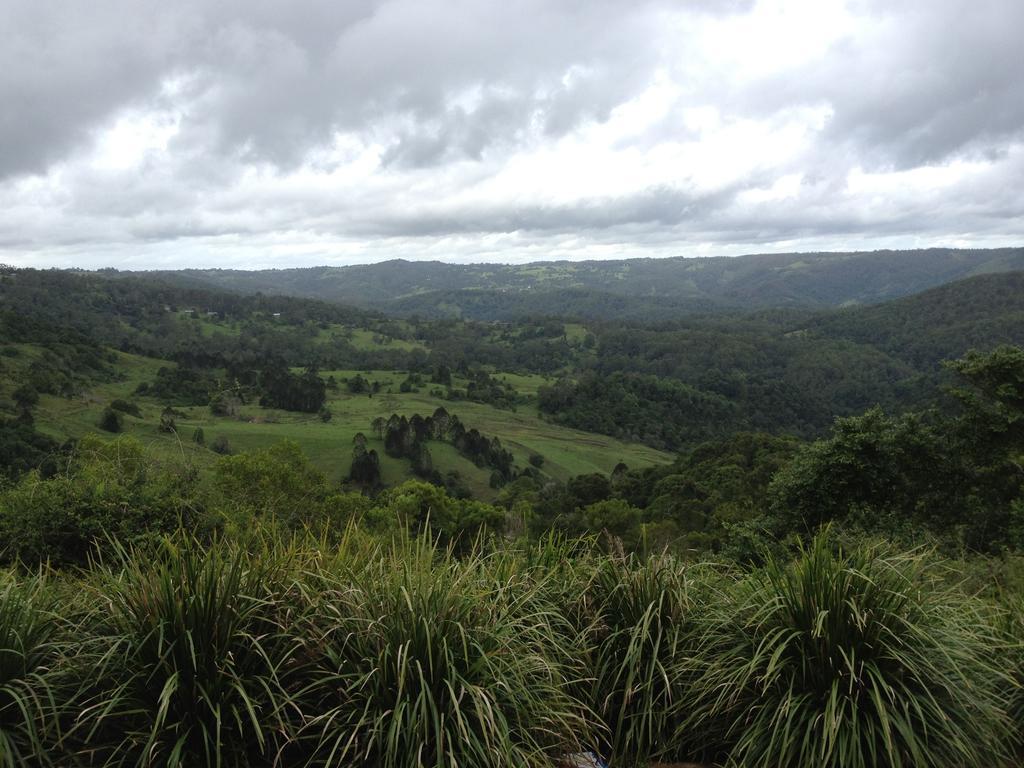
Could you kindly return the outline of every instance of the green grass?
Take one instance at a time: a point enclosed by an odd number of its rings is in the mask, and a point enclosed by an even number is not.
[[[564,325],[565,331],[565,336],[570,343],[579,344],[583,342],[588,333],[585,325],[578,323],[568,323]]]
[[[138,403],[143,417],[124,416],[124,432],[137,438],[160,458],[190,458],[199,468],[210,467],[218,455],[192,442],[194,429],[202,427],[207,447],[218,436],[226,437],[233,452],[265,447],[285,439],[295,441],[331,482],[339,482],[348,475],[353,437],[361,431],[381,457],[383,481],[390,485],[412,477],[408,462],[385,456],[382,442],[373,435],[369,425],[376,416],[429,414],[440,406],[459,416],[463,423],[489,436],[497,436],[522,468],[532,454],[545,456],[544,472],[562,482],[575,475],[595,472],[608,473],[621,461],[633,468],[671,462],[672,455],[638,444],[624,443],[613,438],[555,425],[544,420],[532,405],[522,405],[515,412],[466,401],[448,401],[428,394],[436,385],[426,384],[419,393],[398,393],[407,372],[339,370],[321,371],[323,378],[333,375],[340,384],[339,391],[328,391],[327,405],[334,417],[325,424],[316,415],[265,409],[255,405],[243,406],[237,417],[214,417],[206,407],[180,407],[185,416],[177,418],[177,435],[157,431],[162,403],[132,394],[139,383],[152,380],[164,361],[118,352],[115,366],[119,380],[92,385],[83,395],[70,399],[44,394],[35,410],[37,429],[60,441],[93,433],[108,436],[96,427],[105,406],[118,397]],[[429,446],[435,465],[441,472],[458,471],[468,488],[480,498],[491,499],[496,493],[489,485],[490,471],[477,467],[445,443],[431,442]],[[497,372],[495,378],[509,381],[522,395],[533,395],[547,380],[542,376]],[[382,383],[382,392],[373,396],[348,394],[341,381],[357,374]],[[33,357],[31,347],[20,358],[3,358],[26,366]]]

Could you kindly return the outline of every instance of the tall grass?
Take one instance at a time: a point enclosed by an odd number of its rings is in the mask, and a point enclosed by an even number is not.
[[[115,565],[103,568],[99,581],[101,615],[95,619],[99,650],[93,660],[92,704],[84,710],[78,730],[84,749],[105,765],[176,766],[253,766],[272,763],[285,733],[282,712],[286,702],[277,674],[290,658],[290,642],[281,623],[288,614],[288,587],[280,553],[268,550],[254,556],[241,548],[217,544],[205,549],[187,540],[166,544],[157,551],[123,555]]]
[[[62,686],[57,665],[61,652],[53,593],[47,580],[40,575],[20,579],[9,571],[0,575],[0,768],[14,768],[31,764],[52,765],[51,747],[56,741],[60,710],[68,701],[69,694]]]
[[[496,562],[477,554],[461,559],[421,543],[384,552],[357,565],[324,575],[330,587],[322,592],[305,632],[321,650],[312,682],[300,695],[305,710],[316,713],[308,722],[302,738],[313,741],[313,762],[318,765],[409,766],[549,766],[561,754],[578,749],[589,733],[582,705],[570,696],[566,667],[574,652],[558,627],[562,618],[543,596],[543,584],[507,568],[507,559]]]
[[[837,553],[821,536],[793,563],[772,562],[737,585],[734,597],[710,629],[701,679],[696,687],[691,725],[715,728],[728,748],[730,764],[755,767],[818,766],[825,768],[867,768],[871,766],[974,766],[1007,764],[1007,692],[1013,686],[995,653],[997,637],[975,601],[929,577],[921,554],[896,554],[873,547]]]
[[[657,557],[646,560],[608,556],[599,563],[589,588],[589,598],[596,617],[591,629],[591,705],[605,726],[603,750],[616,765],[645,765],[649,759],[682,759],[692,755],[693,743],[679,726],[687,715],[701,625],[699,616],[707,609],[717,577],[706,567],[686,566],[669,557]]]
[[[198,544],[186,538],[115,555],[85,571],[56,578],[0,572],[0,766],[306,768],[330,766],[536,768],[555,766],[567,753],[594,748],[618,767],[699,758],[732,766],[815,768],[878,766],[1007,766],[1013,764],[1024,710],[1024,613],[1009,600],[1002,609],[967,596],[947,579],[934,578],[926,556],[868,547],[843,551],[821,538],[795,559],[747,572],[659,557],[640,559],[604,554],[591,543],[550,539],[524,550],[492,545],[460,557],[422,540],[386,544],[352,530],[332,549],[320,541]]]

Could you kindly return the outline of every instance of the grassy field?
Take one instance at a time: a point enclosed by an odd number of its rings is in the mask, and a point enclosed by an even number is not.
[[[115,398],[129,399],[141,406],[142,418],[124,417],[124,430],[167,458],[186,456],[203,468],[212,464],[217,454],[193,441],[194,430],[202,428],[207,447],[218,437],[226,437],[233,453],[267,446],[284,439],[294,440],[331,481],[338,482],[348,475],[353,437],[361,431],[381,456],[383,480],[390,485],[411,477],[408,462],[385,456],[382,442],[373,435],[370,426],[374,417],[429,415],[440,405],[458,416],[468,428],[475,428],[487,436],[498,436],[522,468],[534,453],[545,457],[544,472],[560,481],[581,473],[610,472],[619,461],[633,467],[671,462],[672,455],[640,445],[550,424],[530,405],[520,406],[516,411],[500,410],[486,405],[462,401],[451,402],[429,394],[432,385],[425,385],[420,392],[398,393],[399,385],[406,376],[405,372],[333,370],[320,372],[326,378],[333,375],[339,382],[358,373],[382,385],[382,392],[374,396],[349,394],[342,384],[338,391],[328,391],[327,405],[334,417],[325,424],[314,414],[301,414],[246,405],[233,417],[214,417],[206,407],[178,407],[177,434],[160,433],[156,428],[163,405],[155,400],[131,395],[140,382],[151,380],[164,362],[119,352],[116,365],[121,380],[96,385],[74,399],[43,394],[35,411],[37,428],[59,440],[98,431],[96,426],[105,407]],[[494,493],[489,487],[490,470],[478,468],[448,445],[432,441],[429,445],[435,467],[442,472],[457,470],[468,487],[480,498],[491,498]],[[498,372],[495,377],[509,381],[523,395],[534,395],[545,378]],[[466,382],[455,380],[455,386],[464,386]]]

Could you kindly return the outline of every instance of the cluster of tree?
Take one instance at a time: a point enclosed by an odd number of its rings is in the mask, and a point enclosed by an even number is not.
[[[620,466],[609,479],[599,475],[576,477],[564,486],[520,478],[502,490],[502,502],[511,507],[522,502],[530,508],[533,530],[556,529],[575,534],[598,529],[614,534],[629,547],[679,547],[723,551],[748,560],[792,537],[809,537],[826,524],[914,544],[925,540],[951,550],[995,551],[1005,547],[1024,549],[1024,349],[1005,345],[987,354],[972,353],[948,365],[961,384],[949,392],[957,405],[890,416],[879,408],[836,420],[828,436],[810,443],[758,433],[740,433],[687,450],[671,466],[632,470]]]
[[[356,434],[353,440],[353,449],[349,477],[350,482],[357,486],[370,491],[378,489],[382,484],[381,470],[379,456],[375,449],[367,449],[367,441],[365,435],[361,432]]]
[[[380,381],[371,382],[359,373],[354,376],[349,378],[346,383],[347,391],[351,394],[366,394],[379,392],[381,388]]]
[[[168,404],[183,406],[203,406],[210,404],[211,394],[217,388],[217,379],[211,371],[207,370],[180,366],[160,366],[153,381],[140,383],[135,391],[138,396],[152,397]]]
[[[111,380],[114,375],[114,355],[82,334],[70,329],[60,328],[47,321],[31,317],[21,317],[5,311],[0,313],[0,373],[17,382],[24,391],[70,397],[89,384]],[[24,354],[18,344],[33,345],[33,354]]]
[[[326,398],[326,385],[315,369],[307,368],[302,374],[293,374],[282,364],[265,368],[260,375],[260,386],[262,394],[259,402],[261,406],[308,413],[317,413],[323,408]]]
[[[5,542],[4,557],[82,563],[94,542],[110,534],[129,542],[171,530],[181,522],[200,532],[245,525],[254,518],[271,519],[291,530],[307,527],[335,530],[356,516],[376,527],[402,523],[452,540],[484,528],[537,535],[554,529],[570,535],[605,532],[618,547],[634,550],[714,550],[737,558],[754,559],[792,539],[807,538],[826,525],[915,544],[925,540],[953,551],[1023,550],[1024,542],[1024,349],[1005,345],[988,354],[972,353],[949,365],[961,384],[951,392],[958,407],[889,416],[879,409],[836,421],[829,436],[810,443],[758,433],[741,433],[701,444],[666,466],[632,470],[621,464],[609,475],[589,474],[558,484],[531,466],[518,473],[500,442],[465,428],[457,417],[440,408],[428,417],[378,419],[372,426],[391,456],[415,459],[430,440],[445,440],[505,481],[498,494],[499,508],[459,498],[445,490],[436,472],[424,472],[432,484],[409,484],[366,497],[333,489],[293,443],[220,459],[208,484],[191,467],[164,465],[147,458],[139,443],[122,437],[110,444],[90,437],[64,455],[19,422],[0,422],[0,456],[11,482],[0,490],[0,541]],[[367,488],[380,489],[380,461],[363,436],[356,436],[352,480]]]
[[[425,417],[415,413],[411,418],[394,414],[386,420],[380,417],[373,420],[371,427],[376,436],[384,442],[384,450],[390,457],[410,459],[414,471],[417,475],[438,483],[443,482],[440,474],[434,469],[427,442],[433,440],[450,443],[462,455],[479,467],[486,467],[492,470],[492,486],[499,487],[509,481],[514,473],[514,458],[511,452],[504,448],[498,437],[487,437],[474,428],[467,429],[458,417],[439,406],[431,416]]]
[[[483,370],[476,370],[469,373],[465,391],[451,388],[447,391],[448,398],[454,400],[465,399],[503,409],[514,409],[519,395],[510,383],[499,381]]]
[[[911,539],[926,530],[938,540],[975,550],[1024,547],[1024,349],[1005,345],[988,354],[972,353],[949,364],[962,383],[951,393],[961,406],[953,416],[935,409],[900,415],[887,415],[879,409],[837,421],[830,436],[807,447],[775,477],[770,490],[770,513],[764,524],[780,535],[795,531],[807,534],[832,521],[892,537]]]
[[[288,532],[310,531],[331,541],[342,534],[350,522],[359,521],[367,531],[407,530],[460,548],[469,547],[482,530],[503,531],[506,512],[497,506],[451,496],[442,488],[422,482],[407,482],[372,497],[335,488],[311,464],[296,444],[286,441],[273,446],[219,459],[207,480],[188,464],[160,460],[149,454],[139,441],[123,436],[109,442],[93,437],[84,438],[44,472],[33,469],[0,489],[0,562],[80,567],[111,541],[128,548],[183,529],[204,541],[216,535],[246,533],[256,522]]]
[[[30,419],[19,418],[15,419],[0,418],[0,478],[11,480],[31,470],[39,470],[46,476],[52,474],[56,467],[57,455],[60,447],[57,442],[36,430]]]

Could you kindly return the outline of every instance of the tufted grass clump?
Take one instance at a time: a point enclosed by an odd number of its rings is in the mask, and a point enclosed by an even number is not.
[[[0,573],[0,768],[13,768],[29,764],[52,765],[54,747],[58,740],[60,714],[69,701],[69,694],[63,684],[58,666],[64,650],[56,609],[55,593],[46,577],[41,575],[23,576],[7,571]]]
[[[477,554],[458,559],[425,543],[396,545],[373,556],[337,561],[318,574],[317,599],[303,634],[317,651],[306,688],[297,696],[301,710],[310,714],[301,735],[313,765],[354,765],[402,768],[414,766],[550,766],[564,753],[578,750],[590,731],[582,704],[572,697],[569,671],[574,653],[557,610],[544,598],[544,581]]]
[[[920,553],[899,554],[871,545],[838,552],[821,535],[792,563],[772,561],[737,584],[732,597],[709,628],[702,673],[695,689],[690,727],[713,731],[727,747],[730,764],[763,768],[809,767],[836,768],[1008,765],[1008,693],[1014,686],[997,654],[1000,642],[980,603],[931,575]]]
[[[644,559],[612,556],[603,558],[595,569],[588,596],[595,619],[591,629],[591,706],[601,721],[605,735],[602,751],[617,765],[645,765],[651,760],[679,760],[693,757],[695,746],[690,734],[679,727],[688,714],[695,667],[695,656],[700,650],[703,616],[716,594],[722,577],[711,566],[687,564],[666,555]]]
[[[205,548],[191,540],[166,541],[155,551],[121,552],[113,565],[103,566],[96,577],[98,613],[88,620],[94,650],[77,661],[84,676],[92,682],[90,705],[82,709],[75,735],[79,753],[90,755],[93,764],[180,767],[201,765],[222,767],[270,765],[285,736],[282,713],[287,701],[278,674],[290,659],[291,645],[282,625],[290,609],[282,553],[273,548],[254,553],[241,547],[217,544]]]

